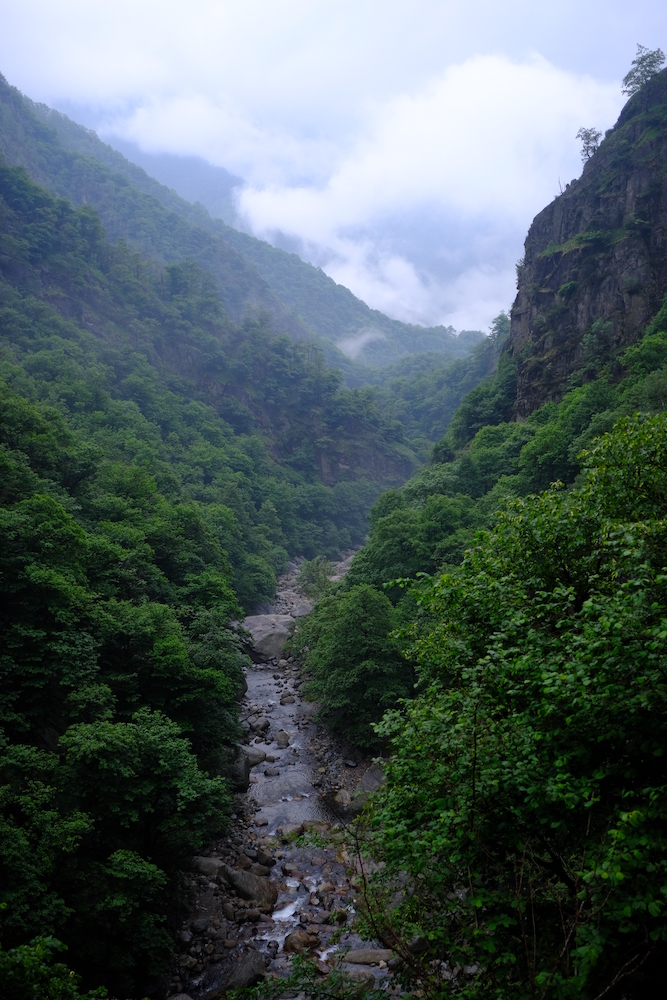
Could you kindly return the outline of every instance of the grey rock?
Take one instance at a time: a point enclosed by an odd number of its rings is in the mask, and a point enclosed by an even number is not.
[[[276,741],[278,748],[282,750],[287,748],[289,746],[290,740],[289,734],[283,730],[280,730],[276,736]]]
[[[275,777],[280,774],[280,770],[276,767],[271,766],[264,769],[264,775],[268,777]]]
[[[284,952],[300,953],[313,950],[320,946],[321,942],[317,934],[308,933],[299,927],[286,936],[283,947]]]
[[[255,902],[261,906],[274,906],[278,897],[278,892],[276,887],[268,878],[256,875],[248,871],[232,869],[227,869],[227,873],[230,883],[234,886],[241,897]]]
[[[289,704],[294,704],[295,700],[294,696],[290,694],[286,694],[280,697],[280,705],[283,706]]]
[[[239,749],[228,774],[228,779],[233,792],[247,792],[250,782],[250,771],[251,767],[248,756]]]
[[[284,840],[288,840],[300,836],[304,830],[304,824],[285,824],[280,827],[277,830],[278,835]]]
[[[265,751],[253,746],[244,746],[239,748],[241,753],[245,754],[249,761],[250,768],[252,768],[263,762],[266,757]]]
[[[349,951],[344,957],[344,961],[351,964],[359,964],[368,965],[382,961],[388,962],[394,957],[394,953],[388,949],[376,949],[367,948]]]
[[[375,792],[385,780],[385,773],[383,768],[377,764],[372,764],[358,782],[356,788],[356,792]]]
[[[270,874],[270,868],[260,863],[254,862],[249,870],[251,873],[259,876],[266,877]]]
[[[349,806],[352,800],[350,792],[345,789],[340,789],[337,793],[334,800],[337,805],[343,807]]]
[[[291,610],[291,616],[294,618],[307,616],[313,610],[313,606],[310,602],[303,601],[294,606]]]
[[[179,994],[174,995],[169,999],[172,1000],[192,1000],[192,998],[187,994],[183,993],[179,993]]]
[[[193,857],[193,867],[202,874],[206,875],[214,880],[224,864],[220,859],[205,857]]]
[[[270,868],[276,865],[276,859],[269,854],[264,851],[260,848],[257,852],[257,860],[260,864]]]
[[[252,647],[254,653],[267,659],[280,657],[285,643],[290,637],[294,622],[292,615],[257,615],[246,618],[243,624],[252,637]]]
[[[227,991],[245,988],[257,985],[263,978],[266,972],[266,968],[263,960],[260,954],[256,950],[252,949],[242,956],[225,985]]]
[[[253,732],[263,732],[269,729],[270,725],[270,721],[264,717],[260,717],[250,721],[250,727]]]

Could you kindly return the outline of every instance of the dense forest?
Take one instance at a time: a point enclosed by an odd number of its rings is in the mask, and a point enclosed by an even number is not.
[[[667,637],[667,282],[662,234],[667,213],[667,74],[650,71],[576,182],[531,226],[511,317],[498,315],[489,336],[457,358],[425,350],[428,339],[356,388],[282,318],[290,312],[241,255],[212,239],[203,258],[183,215],[147,214],[145,194],[85,155],[54,146],[52,129],[25,137],[5,99],[3,127],[14,156],[0,164],[0,399],[2,647],[0,653],[0,971],[13,999],[141,996],[153,987],[172,949],[168,918],[178,901],[180,871],[230,814],[227,770],[240,734],[237,705],[245,662],[238,620],[271,595],[288,556],[327,557],[359,547],[345,580],[322,584],[322,597],[291,640],[325,724],[363,750],[382,755],[388,777],[357,824],[356,847],[377,863],[358,907],[367,933],[400,955],[404,987],[420,996],[640,998],[654,995],[665,954],[665,653]],[[70,180],[80,167],[86,182],[97,176],[109,218],[162,221],[142,246],[103,225],[95,209],[56,196],[39,171]],[[233,313],[255,289],[263,308]],[[220,262],[241,278],[225,292]],[[174,260],[161,242],[173,217]]]
[[[366,931],[402,956],[405,982],[433,997],[647,997],[655,994],[665,956],[666,809],[664,769],[667,625],[667,284],[662,234],[667,210],[667,71],[656,74],[653,66],[584,170],[584,176],[534,221],[518,271],[519,291],[498,368],[468,393],[426,464],[404,486],[383,492],[370,512],[370,536],[342,582],[327,586],[313,613],[299,625],[291,647],[305,658],[311,695],[321,702],[320,717],[336,732],[385,755],[387,780],[363,818],[360,847],[381,866],[364,890]],[[563,234],[568,215],[582,230]],[[581,320],[593,302],[598,316]]]

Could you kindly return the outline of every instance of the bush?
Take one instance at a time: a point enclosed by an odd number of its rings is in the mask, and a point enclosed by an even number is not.
[[[414,680],[412,666],[402,657],[396,641],[391,634],[396,624],[392,605],[386,596],[367,584],[361,584],[353,587],[339,598],[325,597],[317,606],[307,621],[299,625],[293,642],[295,647],[309,646],[305,661],[306,668],[312,671],[313,677],[306,690],[307,694],[323,702],[319,715],[334,730],[361,747],[377,746],[380,742],[370,726],[379,720],[386,708],[395,706],[399,699],[409,697]]]

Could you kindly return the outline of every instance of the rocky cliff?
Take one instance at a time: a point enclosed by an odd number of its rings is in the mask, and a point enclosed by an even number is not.
[[[615,127],[608,131],[600,147],[586,163],[581,177],[567,185],[567,189],[535,218],[526,237],[524,259],[518,266],[518,293],[512,310],[510,335],[506,349],[517,365],[517,396],[514,415],[520,420],[547,400],[559,400],[570,386],[592,375],[619,350],[635,340],[658,309],[667,290],[667,69],[656,76],[626,104]]]

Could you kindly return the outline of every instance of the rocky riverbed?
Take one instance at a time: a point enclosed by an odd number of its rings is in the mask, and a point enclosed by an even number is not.
[[[391,953],[360,939],[354,930],[356,885],[354,862],[336,842],[335,830],[351,819],[381,780],[382,769],[350,747],[331,738],[312,718],[317,707],[301,698],[302,677],[299,663],[281,656],[282,646],[296,619],[311,609],[296,585],[297,561],[280,580],[275,603],[243,622],[255,637],[241,715],[246,740],[237,758],[237,782],[246,790],[236,794],[232,827],[196,859],[189,877],[190,908],[178,932],[179,950],[175,956],[167,995],[184,1000],[214,1000],[228,990],[257,983],[264,975],[287,976],[292,955],[300,952],[314,957],[323,976],[344,951],[344,969],[369,985],[380,984],[392,992],[391,971],[396,962]],[[348,567],[352,555],[334,567],[339,578]]]

